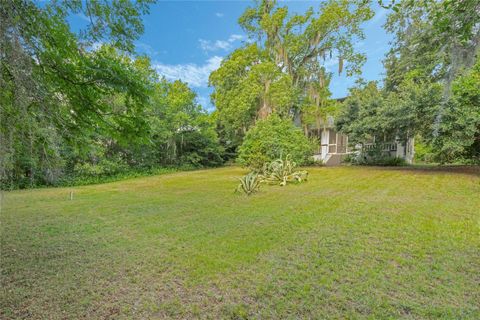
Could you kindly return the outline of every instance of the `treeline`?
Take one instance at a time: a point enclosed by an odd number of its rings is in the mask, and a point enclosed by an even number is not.
[[[210,166],[223,163],[222,152],[215,129],[215,121],[196,101],[196,95],[186,84],[179,81],[171,82],[158,78],[147,57],[135,57],[132,42],[143,30],[141,15],[148,12],[148,1],[106,3],[101,2],[65,1],[37,5],[30,1],[2,1],[0,8],[1,87],[0,96],[0,164],[2,189],[21,188],[43,185],[75,184],[75,180],[114,175],[132,171],[138,172],[154,170],[159,167]],[[71,32],[67,19],[72,14],[85,14],[92,22],[79,33]]]
[[[301,128],[305,136],[324,127],[330,115],[335,119],[337,131],[348,135],[351,146],[377,141],[378,159],[387,164],[397,163],[382,151],[381,141],[407,143],[411,137],[416,141],[416,160],[440,163],[480,163],[480,81],[479,77],[480,19],[480,3],[476,0],[454,1],[449,0],[395,1],[387,3],[380,1],[327,1],[302,13],[290,14],[287,6],[281,6],[275,1],[264,0],[247,9],[239,19],[239,23],[252,41],[230,54],[210,77],[210,83],[214,88],[212,99],[215,103],[221,138],[227,150],[238,155],[239,162],[249,166],[258,167],[283,155],[292,154],[297,163],[305,163],[312,153],[312,146],[319,143],[298,135],[295,131]],[[329,86],[332,74],[324,68],[325,60],[338,59],[338,73],[346,72],[347,76],[360,75],[365,55],[355,50],[355,43],[363,39],[362,24],[374,16],[371,8],[374,3],[382,5],[388,10],[388,18],[384,27],[393,37],[392,47],[383,60],[387,76],[382,81],[369,83],[359,79],[344,103],[332,101]]]
[[[267,162],[288,155],[298,164],[307,163],[317,142],[310,133],[325,126],[329,116],[335,116],[338,131],[348,134],[350,143],[365,142],[374,137],[416,137],[418,153],[423,159],[445,163],[459,161],[480,162],[480,65],[478,55],[480,44],[480,3],[476,0],[454,1],[447,0],[397,1],[387,5],[390,13],[385,27],[395,38],[384,61],[386,76],[382,84],[359,81],[343,104],[333,101],[329,88],[332,75],[324,66],[326,61],[338,60],[338,74],[359,75],[366,56],[356,50],[355,43],[363,39],[362,25],[374,15],[371,5],[383,1],[343,0],[324,1],[303,13],[290,13],[287,7],[270,0],[258,1],[241,15],[238,22],[251,40],[227,56],[209,78],[215,111],[210,115],[197,103],[195,94],[185,83],[161,80],[152,68],[148,57],[135,55],[133,41],[143,32],[142,15],[147,14],[151,0],[107,2],[68,0],[38,4],[28,0],[0,0],[0,184],[5,189],[97,181],[114,175],[151,173],[166,168],[215,166],[234,158],[247,167],[258,168]],[[90,22],[79,31],[73,33],[68,22],[70,15],[85,15]]]
[[[439,1],[428,0],[412,1],[398,1],[392,9],[384,28],[394,36],[391,48],[384,60],[386,76],[383,82],[361,82],[352,89],[337,122],[337,129],[349,135],[350,142],[359,143],[371,140],[374,136],[380,141],[385,137],[391,141],[397,138],[416,138],[416,160],[427,162],[476,164],[480,163],[480,2],[476,0],[454,1],[447,0]]]

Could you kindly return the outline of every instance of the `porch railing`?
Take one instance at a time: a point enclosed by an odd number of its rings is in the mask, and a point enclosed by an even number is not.
[[[370,143],[368,144],[364,144],[363,146],[363,150],[366,151],[374,150],[374,149],[378,148],[382,151],[389,152],[397,151],[397,143],[379,143],[373,144],[375,143]]]

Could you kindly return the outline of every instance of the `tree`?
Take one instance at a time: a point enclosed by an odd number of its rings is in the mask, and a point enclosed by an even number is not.
[[[218,142],[218,137],[215,131],[215,125],[213,119],[196,101],[196,94],[183,82],[179,81],[169,82],[163,79],[156,85],[148,117],[151,135],[150,139],[155,147],[153,148],[157,164],[186,164],[207,166],[222,164],[222,150]]]
[[[411,79],[405,79],[394,92],[379,88],[376,82],[362,83],[351,89],[349,97],[345,100],[342,111],[337,119],[336,124],[338,130],[348,135],[351,143],[364,143],[371,140],[382,141],[394,141],[398,138],[403,140],[418,135],[426,136],[432,129],[435,117],[441,98],[441,86],[437,84],[415,82]]]
[[[452,86],[452,98],[447,105],[439,136],[440,138],[434,141],[434,145],[439,152],[437,158],[442,162],[450,162],[461,159],[477,163],[480,163],[480,56],[475,66],[469,72],[455,80]]]
[[[264,119],[271,113],[275,112],[286,116],[295,98],[295,91],[292,85],[291,78],[270,61],[263,51],[254,44],[235,51],[222,63],[221,67],[210,75],[210,84],[216,88],[211,98],[217,108],[218,120],[224,127],[230,139],[236,141],[255,123],[256,119]]]
[[[273,112],[283,117],[294,117],[303,123],[305,129],[310,122],[312,114],[319,113],[317,109],[325,105],[329,97],[328,86],[330,76],[322,66],[323,62],[336,56],[339,62],[339,73],[346,69],[347,75],[358,73],[365,57],[354,50],[353,42],[364,37],[359,25],[370,18],[372,14],[367,1],[330,0],[319,5],[318,12],[311,8],[303,14],[289,14],[287,7],[279,7],[275,1],[265,0],[257,2],[255,7],[248,8],[239,19],[240,24],[254,43],[234,51],[210,77],[210,83],[214,88],[212,100],[217,108],[219,123],[233,144],[239,144],[246,131],[260,119],[264,119]]]
[[[389,16],[385,28],[394,35],[393,45],[384,62],[387,72],[385,83],[385,95],[389,95],[388,104],[389,109],[385,111],[386,125],[405,131],[405,128],[420,135],[422,139],[435,154],[437,159],[443,162],[454,161],[456,157],[475,156],[470,147],[475,146],[476,118],[471,108],[472,100],[463,100],[458,97],[474,97],[477,89],[470,85],[475,72],[471,70],[478,56],[480,45],[480,3],[475,0],[466,0],[462,1],[444,0],[440,1],[428,0],[415,1],[411,0],[393,1],[390,6],[393,10]],[[466,82],[462,93],[458,86],[460,82]],[[472,126],[459,125],[468,120]],[[462,133],[452,130],[458,128]]]
[[[254,7],[248,8],[239,19],[240,24],[252,39],[256,39],[259,46],[265,49],[272,60],[290,75],[295,85],[307,82],[312,75],[312,66],[316,67],[328,56],[336,55],[339,61],[339,72],[343,71],[344,61],[349,75],[358,73],[365,57],[360,54],[354,52],[353,41],[364,37],[360,24],[373,16],[368,1],[356,1],[332,0],[321,3],[316,13],[312,7],[303,14],[296,14],[289,16],[287,7],[278,7],[276,1],[262,0]]]
[[[88,148],[88,142],[86,138],[96,131],[109,129],[112,123],[133,137],[146,127],[138,115],[148,100],[148,79],[138,73],[123,53],[116,50],[133,50],[133,41],[143,30],[140,15],[147,12],[149,1],[129,2],[93,2],[73,1],[51,2],[39,5],[31,1],[11,1],[1,0],[0,5],[0,84],[1,88],[0,107],[1,137],[0,171],[2,184],[23,180],[22,184],[33,184],[37,181],[52,181],[58,178],[65,160],[65,152]],[[72,14],[83,14],[90,18],[90,24],[78,34],[71,31],[67,19]],[[122,95],[125,109],[108,123],[103,119],[112,112],[107,98],[115,95]],[[108,41],[109,45],[97,50],[90,49],[93,42]]]
[[[386,24],[385,28],[395,36],[393,46],[388,55],[385,63],[387,71],[386,90],[396,90],[397,86],[407,77],[414,77],[422,81],[443,82],[443,98],[436,115],[432,135],[437,138],[442,124],[444,111],[450,98],[452,84],[458,76],[463,74],[472,67],[480,48],[480,28],[478,27],[480,19],[480,3],[476,0],[444,0],[440,1],[430,0],[415,1],[411,0],[403,0],[393,5],[394,12],[390,15]]]

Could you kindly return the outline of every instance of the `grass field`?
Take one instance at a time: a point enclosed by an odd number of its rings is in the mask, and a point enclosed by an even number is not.
[[[228,168],[169,174],[106,184],[73,188],[7,192],[3,196],[1,218],[1,281],[0,318],[49,319],[211,318],[302,319],[335,318],[480,319],[480,180],[477,169],[466,172],[446,172],[430,170],[340,167],[310,169],[310,179],[306,184],[263,187],[258,194],[250,197],[232,193],[237,184],[235,178],[245,173],[241,168]],[[69,191],[74,189],[74,200],[69,199]]]

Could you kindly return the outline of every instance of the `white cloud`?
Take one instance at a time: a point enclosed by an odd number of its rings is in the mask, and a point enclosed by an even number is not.
[[[233,42],[239,40],[243,40],[245,37],[242,35],[236,34],[232,34],[229,38],[228,40],[229,42]]]
[[[208,87],[208,78],[211,72],[219,68],[223,57],[213,56],[206,61],[204,65],[192,64],[183,64],[171,65],[158,63],[154,65],[154,69],[155,68],[159,75],[163,76],[169,80],[175,80],[179,79],[187,83],[193,87]]]
[[[200,39],[199,40],[201,49],[205,51],[215,51],[220,49],[225,50],[227,50],[231,48],[231,44],[227,41],[217,40],[213,42],[208,40]]]
[[[216,12],[215,15],[220,18],[223,18],[224,17],[224,13],[218,12]]]
[[[234,42],[242,40],[246,38],[242,35],[237,34],[233,34],[226,40],[219,40],[213,41],[201,39],[199,39],[200,47],[201,47],[203,51],[207,52],[212,51],[222,50],[226,51],[232,48]]]
[[[136,43],[136,47],[145,53],[150,56],[154,56],[159,54],[159,52],[154,49],[153,48],[153,47],[145,43],[139,41]]]

